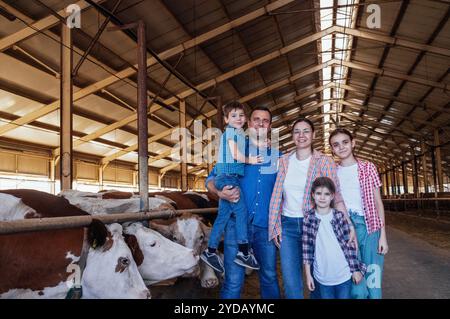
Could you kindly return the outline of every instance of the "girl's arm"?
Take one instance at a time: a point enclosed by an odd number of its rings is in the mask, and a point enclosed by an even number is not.
[[[304,268],[306,280],[307,286],[310,291],[314,291],[315,289],[314,280],[311,274],[311,268],[310,264],[304,264]]]
[[[378,248],[378,253],[383,254],[387,254],[387,253],[389,249],[387,241],[385,225],[385,217],[384,206],[381,197],[380,189],[379,187],[374,189],[374,193],[375,205],[380,217],[382,225],[382,227],[380,231],[380,236]]]
[[[262,156],[258,155],[259,156],[249,156],[248,158],[243,154],[239,151],[237,143],[230,139],[228,142],[231,152],[232,157],[239,162],[249,164],[254,164],[261,163],[262,161]]]

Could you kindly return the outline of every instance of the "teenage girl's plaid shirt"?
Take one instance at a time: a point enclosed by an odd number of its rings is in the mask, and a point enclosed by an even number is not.
[[[304,214],[313,208],[313,203],[311,195],[311,189],[313,181],[318,177],[326,176],[332,179],[336,187],[336,192],[334,202],[336,204],[344,201],[341,196],[339,182],[337,176],[337,166],[332,158],[314,149],[308,170],[305,191],[303,198],[303,203],[301,208]],[[294,151],[281,157],[279,161],[279,168],[270,203],[269,210],[269,240],[271,240],[282,233],[281,224],[281,215],[283,200],[283,184],[288,171],[289,158],[295,151]]]
[[[350,235],[350,226],[342,212],[333,209],[333,218],[331,222],[334,233],[349,265],[351,273],[359,271],[364,274],[367,266],[358,260],[357,253],[354,243],[348,243]],[[317,218],[315,210],[311,209],[305,216],[303,223],[302,248],[303,252],[303,264],[314,264],[316,239],[321,220]]]
[[[368,234],[370,234],[380,229],[384,226],[382,222],[376,207],[375,203],[374,190],[382,186],[376,166],[372,163],[368,161],[358,160],[357,159],[358,167],[358,176],[360,188],[361,192],[362,202],[364,206],[364,216]]]

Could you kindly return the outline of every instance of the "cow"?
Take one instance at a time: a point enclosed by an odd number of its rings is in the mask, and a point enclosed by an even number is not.
[[[200,255],[203,250],[205,249],[211,228],[205,225],[200,217],[197,215],[186,213],[178,217],[167,220],[155,220],[150,222],[150,227],[156,230],[164,236],[184,246],[192,249],[196,255]],[[218,285],[219,281],[213,269],[202,262],[199,263],[200,271],[200,276],[201,286],[205,288],[213,288]]]
[[[177,277],[185,274],[189,275],[193,275],[198,272],[197,268],[199,259],[198,254],[194,254],[191,247],[186,247],[173,242],[164,237],[159,233],[144,226],[140,223],[132,223],[131,225],[124,227],[124,233],[125,239],[132,252],[140,273],[147,284],[152,284]],[[113,191],[111,192],[91,193],[71,190],[60,193],[61,196],[69,200],[70,203],[84,210],[93,215],[100,213],[107,214],[112,214],[122,212],[139,212],[139,197],[131,193]],[[155,198],[149,198],[150,208],[166,209],[173,210],[174,208],[161,199]]]
[[[69,267],[79,261],[85,236],[88,244],[87,260],[81,280],[84,298],[150,298],[150,293],[140,274],[131,252],[122,235],[122,226],[118,224],[106,225],[95,219],[88,228],[86,236],[82,227],[68,229],[0,235],[0,298],[64,298],[68,292],[71,272]],[[48,194],[32,190],[9,190],[0,192],[0,214],[3,220],[14,220],[26,218],[39,218],[70,216],[82,216],[88,214],[83,211],[69,204],[67,200]]]
[[[196,274],[199,257],[193,253],[193,250],[185,247],[169,240],[156,231],[148,228],[139,223],[133,223],[126,227],[124,232],[126,240],[133,253],[133,255],[138,265],[138,269],[146,284],[152,284],[177,277],[186,274]]]
[[[61,192],[58,196],[66,198],[71,204],[92,215],[103,214],[114,214],[121,213],[140,212],[140,196],[131,193],[112,191],[113,192],[92,193],[73,190],[67,190]],[[169,205],[166,200],[158,198],[149,198],[149,209],[168,210],[174,210],[173,206]]]

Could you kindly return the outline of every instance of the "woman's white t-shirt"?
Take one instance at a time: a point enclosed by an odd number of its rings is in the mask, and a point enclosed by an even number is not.
[[[360,216],[364,216],[364,209],[363,204],[361,198],[361,192],[358,175],[358,166],[356,162],[354,165],[348,166],[338,166],[337,175],[339,180],[341,193],[343,197],[347,210],[355,212]]]
[[[311,159],[311,156],[304,160],[298,160],[295,153],[290,156],[289,161],[288,171],[283,184],[283,204],[282,215],[290,217],[303,217],[303,200],[306,184],[308,170]]]
[[[338,285],[345,282],[351,278],[351,273],[349,265],[341,248],[334,232],[331,222],[333,218],[333,214],[331,210],[329,214],[323,215],[315,214],[320,221],[319,227],[316,238],[315,249],[314,269],[313,271],[314,277],[320,284],[330,286]]]

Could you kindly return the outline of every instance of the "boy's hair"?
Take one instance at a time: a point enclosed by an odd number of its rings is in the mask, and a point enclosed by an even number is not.
[[[270,122],[272,122],[272,112],[269,110],[270,109],[264,106],[258,106],[254,108],[253,108],[250,114],[250,118],[251,118],[254,112],[257,111],[264,111],[269,113],[270,118]]]
[[[307,123],[311,128],[311,129],[314,134],[315,128],[314,130],[314,125],[311,120],[308,119],[304,117],[300,117],[292,124],[291,133],[293,133],[295,127],[298,123],[303,122]]]
[[[328,177],[319,177],[315,179],[312,185],[311,192],[311,194],[314,194],[317,188],[325,187],[326,188],[333,194],[335,194],[336,190],[333,180]],[[333,199],[330,204],[331,207],[334,207],[334,199]]]
[[[331,141],[332,137],[333,137],[338,134],[342,134],[347,135],[350,139],[351,142],[353,140],[353,136],[347,129],[343,128],[338,128],[334,130],[330,133],[329,139],[329,143],[331,147]]]
[[[226,118],[228,118],[229,113],[233,110],[237,109],[239,110],[243,110],[245,114],[245,106],[239,102],[234,100],[226,104],[222,107],[223,115]]]

